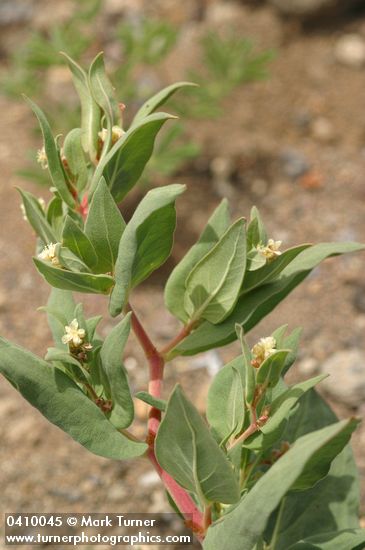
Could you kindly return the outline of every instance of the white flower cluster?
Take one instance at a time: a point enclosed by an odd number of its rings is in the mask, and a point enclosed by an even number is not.
[[[80,328],[77,319],[73,319],[70,324],[65,326],[65,333],[62,337],[63,344],[69,344],[76,348],[82,344],[86,334],[84,329]]]
[[[51,262],[55,267],[59,267],[60,265],[58,258],[56,254],[56,249],[57,243],[50,243],[50,244],[46,246],[38,256],[41,260]]]
[[[255,344],[251,351],[253,356],[253,365],[258,368],[262,363],[266,359],[273,353],[276,351],[276,342],[275,338],[271,337],[267,337],[261,338],[257,344]]]
[[[112,143],[114,143],[117,141],[124,135],[125,131],[120,127],[116,125],[112,127]],[[107,137],[108,130],[104,127],[98,134],[98,135],[102,142],[106,142],[105,141]]]
[[[276,258],[277,256],[281,255],[281,251],[279,249],[282,243],[282,241],[274,241],[273,239],[269,239],[267,245],[263,245],[261,244],[257,245],[256,249],[268,260],[272,260]]]

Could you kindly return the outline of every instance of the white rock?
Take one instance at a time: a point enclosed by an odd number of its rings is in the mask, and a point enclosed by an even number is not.
[[[365,401],[365,353],[356,348],[337,352],[326,360],[321,366],[321,372],[331,375],[321,383],[321,388],[334,398],[343,403],[353,408],[361,406]]]
[[[160,484],[160,479],[159,475],[154,471],[152,470],[144,474],[139,478],[138,483],[141,487],[146,488],[150,488],[159,484]]]
[[[324,117],[319,117],[313,121],[312,126],[312,133],[314,138],[319,141],[325,143],[329,143],[333,141],[335,137],[335,133],[333,125],[330,120]]]
[[[128,494],[128,489],[123,486],[119,483],[112,485],[108,490],[108,500],[112,502],[119,502],[124,500]]]
[[[303,376],[307,376],[309,377],[314,375],[318,373],[319,367],[318,363],[315,359],[311,357],[307,357],[299,362],[298,365],[300,372]]]
[[[365,64],[365,40],[360,36],[356,34],[348,34],[343,36],[338,40],[336,44],[334,53],[336,60],[343,64],[350,67],[359,68],[363,67]]]
[[[168,505],[165,494],[162,490],[154,490],[153,494],[152,495],[152,501],[149,508],[149,513],[166,513],[168,510],[169,512]]]

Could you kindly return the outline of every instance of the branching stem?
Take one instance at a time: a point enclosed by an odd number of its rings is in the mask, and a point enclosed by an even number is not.
[[[192,330],[196,327],[197,323],[198,322],[194,321],[186,324],[181,330],[166,346],[162,348],[160,352],[163,357],[166,358],[171,350],[172,350],[183,340],[190,334]]]
[[[166,489],[182,514],[185,518],[186,525],[191,528],[199,540],[203,540],[205,531],[204,524],[204,516],[186,490],[181,487],[177,483],[167,472],[162,469],[157,460],[155,452],[155,439],[161,419],[161,411],[151,406],[148,423],[148,431],[147,442],[149,446],[147,455],[160,477]],[[133,330],[144,352],[149,364],[150,377],[148,389],[149,393],[154,397],[161,398],[165,360],[163,356],[163,352],[159,352],[152,342],[131,306],[128,304],[128,310],[132,312],[131,321]],[[180,340],[184,337],[180,335]]]

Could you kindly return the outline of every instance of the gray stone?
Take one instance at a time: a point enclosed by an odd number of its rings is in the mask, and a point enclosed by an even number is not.
[[[356,288],[353,299],[353,303],[355,308],[361,313],[365,313],[365,286],[363,285],[358,285]]]
[[[330,376],[321,383],[321,388],[332,397],[352,408],[356,408],[365,403],[365,353],[358,349],[354,348],[337,352],[327,359],[321,366],[321,372]]]
[[[27,22],[31,19],[33,13],[34,7],[34,0],[2,0],[0,3],[0,26],[4,26],[14,24],[19,24]]]
[[[281,152],[280,157],[282,164],[282,168],[285,175],[293,179],[295,179],[303,175],[310,170],[311,166],[305,156],[300,152],[293,149],[286,149]]]

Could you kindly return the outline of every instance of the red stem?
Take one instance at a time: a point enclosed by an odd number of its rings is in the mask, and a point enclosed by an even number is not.
[[[155,468],[168,492],[185,518],[186,525],[191,528],[201,542],[204,534],[204,517],[189,494],[165,471],[161,467],[158,462],[155,453],[155,439],[161,419],[161,411],[151,406],[148,423],[148,431],[147,442],[149,446],[147,456]],[[163,356],[158,351],[151,341],[135,313],[128,303],[128,310],[132,312],[131,321],[133,330],[140,344],[143,349],[149,364],[150,373],[150,377],[148,389],[150,394],[156,398],[160,398],[162,394],[163,374],[165,362]]]
[[[180,332],[164,347],[162,348],[160,353],[165,357],[167,356],[169,352],[173,349],[184,339],[188,336],[195,327],[196,326],[196,322],[190,322],[182,328]]]
[[[162,481],[167,491],[168,491],[176,505],[185,518],[185,523],[195,534],[198,540],[202,541],[204,537],[204,517],[201,511],[197,508],[195,503],[187,492],[180,486],[177,483],[168,473],[161,468],[157,461],[153,448],[150,447],[148,454],[149,459],[154,466]]]

